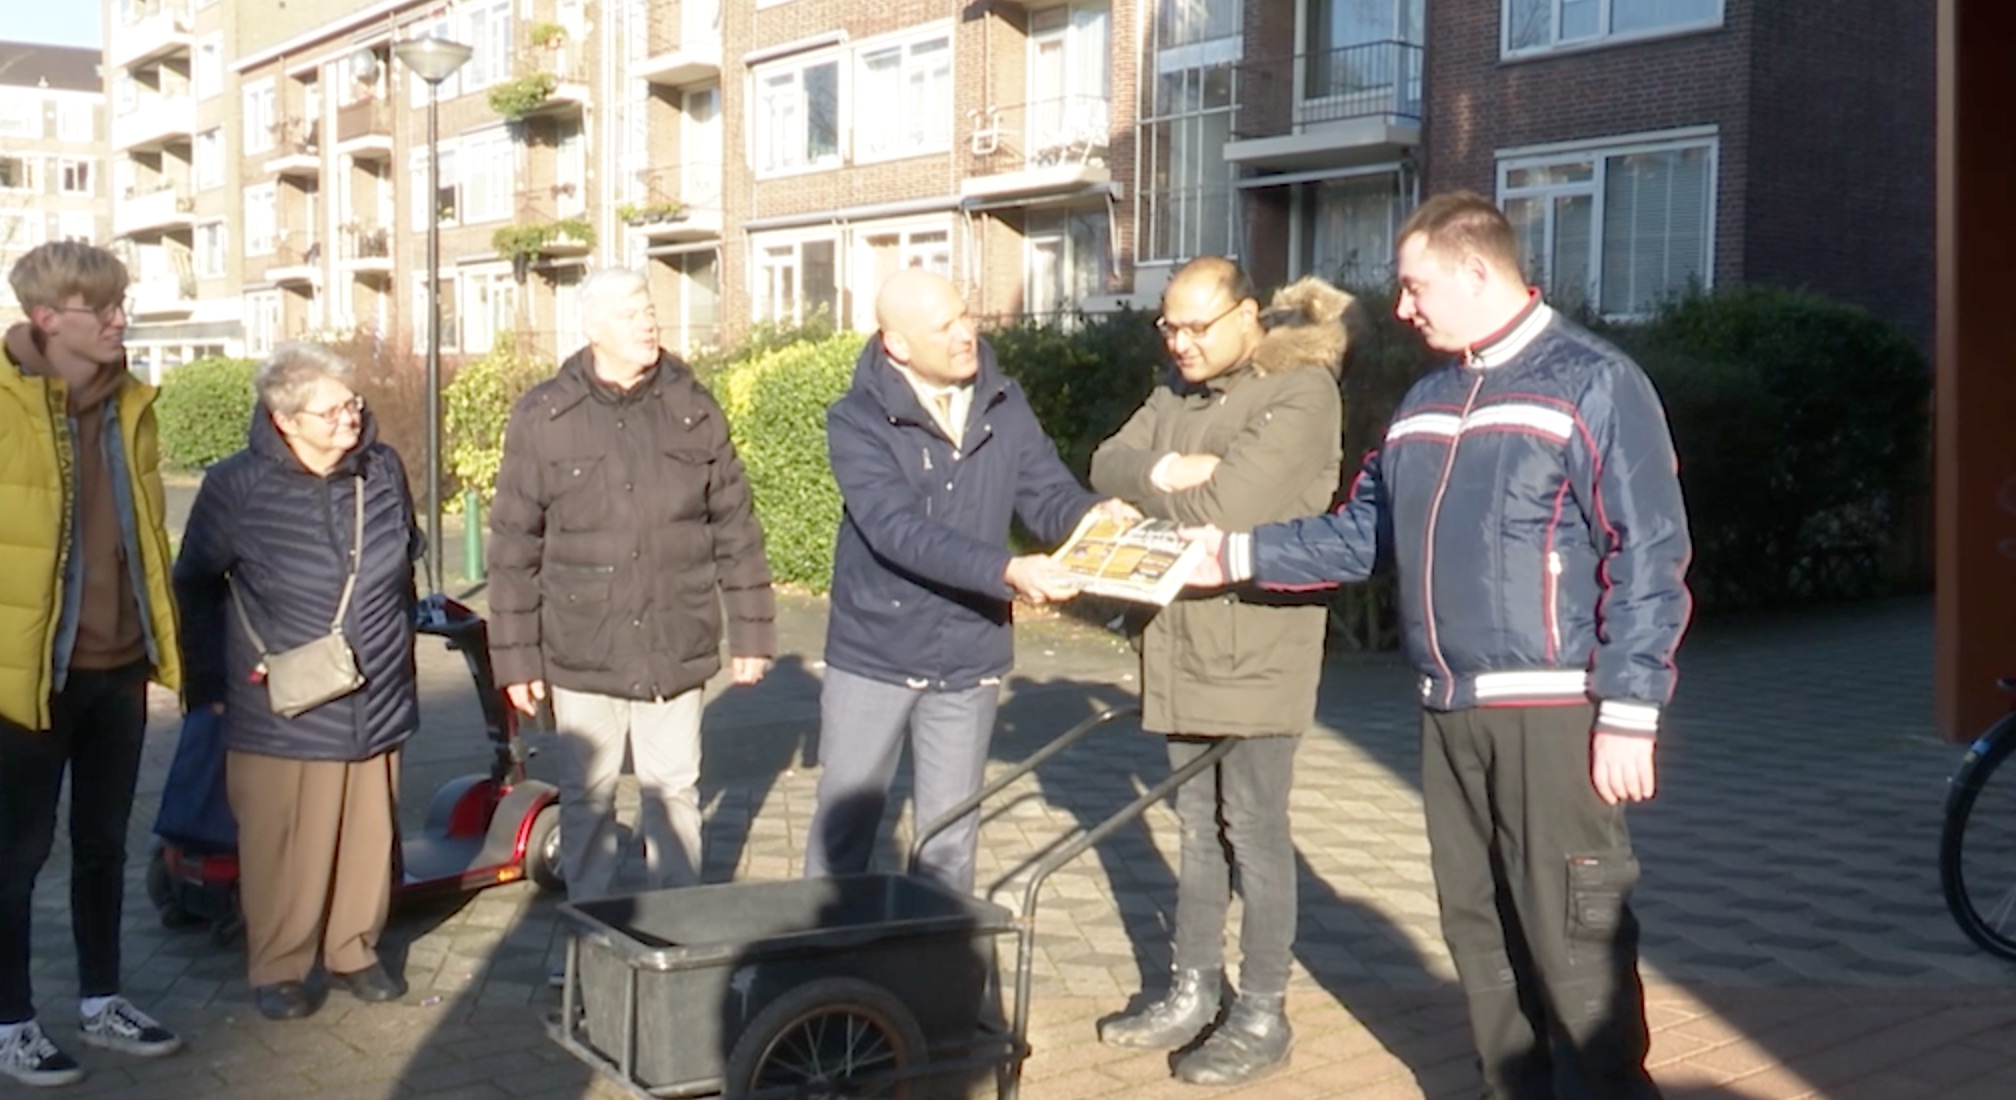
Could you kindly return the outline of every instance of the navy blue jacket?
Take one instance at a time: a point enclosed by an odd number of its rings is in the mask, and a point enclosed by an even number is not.
[[[1381,449],[1368,456],[1347,500],[1334,514],[1263,526],[1226,544],[1227,572],[1282,589],[1364,579],[1383,548],[1397,567],[1405,646],[1422,677],[1423,705],[1433,709],[1598,702],[1598,729],[1652,737],[1675,684],[1674,656],[1692,609],[1684,579],[1691,547],[1672,443],[1661,404],[1646,375],[1620,351],[1537,302],[1502,333],[1413,385],[1395,413]]]
[[[909,383],[887,358],[879,333],[863,348],[849,391],[827,411],[829,457],[845,506],[836,542],[825,660],[834,668],[875,680],[938,690],[963,690],[999,678],[1012,668],[1012,591],[1005,581],[1011,517],[1047,546],[1064,539],[1098,498],[1080,486],[1060,460],[1018,386],[1000,373],[984,341],[962,453],[927,414]]]
[[[376,424],[367,410],[361,441],[326,477],[314,475],[293,456],[263,406],[255,409],[247,448],[208,468],[187,523],[173,572],[185,666],[185,698],[191,709],[225,702],[228,745],[232,750],[300,760],[360,761],[399,747],[417,729],[418,711],[414,648],[414,560],[421,545],[402,462],[389,446],[376,442]],[[299,646],[327,633],[339,602],[355,528],[354,493],[364,493],[364,535],[359,574],[343,628],[366,682],[359,691],[289,719],[272,711],[264,685],[251,679],[259,657],[231,606],[225,577],[239,587],[255,627],[273,651]]]

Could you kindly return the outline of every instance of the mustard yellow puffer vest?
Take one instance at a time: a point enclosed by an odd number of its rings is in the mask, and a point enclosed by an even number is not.
[[[0,353],[0,717],[34,730],[50,729],[53,654],[63,597],[74,473],[68,420],[64,413],[68,390],[61,381],[28,376]],[[153,679],[179,692],[181,673],[170,579],[170,550],[164,526],[165,500],[160,474],[157,429],[151,407],[156,389],[128,376],[117,395],[119,426],[128,468],[154,650],[160,657]]]

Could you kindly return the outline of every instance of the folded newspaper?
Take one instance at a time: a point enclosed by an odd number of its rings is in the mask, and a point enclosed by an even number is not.
[[[1131,522],[1114,521],[1095,510],[1088,513],[1068,540],[1050,556],[1070,574],[1083,592],[1165,606],[1179,592],[1205,553],[1203,545],[1185,542],[1177,533],[1178,525],[1170,520],[1144,519]]]

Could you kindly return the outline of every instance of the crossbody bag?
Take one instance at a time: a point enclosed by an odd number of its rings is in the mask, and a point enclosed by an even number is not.
[[[364,513],[364,483],[360,476],[355,487],[355,534],[350,554],[350,567],[329,633],[303,645],[272,653],[252,623],[236,582],[230,584],[230,594],[239,619],[260,658],[254,675],[265,682],[272,710],[289,719],[359,690],[365,681],[342,627],[354,590],[360,564]]]

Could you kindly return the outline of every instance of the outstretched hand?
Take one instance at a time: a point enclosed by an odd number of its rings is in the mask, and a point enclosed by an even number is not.
[[[1215,587],[1224,585],[1227,581],[1223,568],[1221,555],[1226,534],[1213,525],[1179,528],[1179,536],[1191,543],[1202,543],[1206,552],[1185,583],[1192,587]]]
[[[1046,555],[1033,554],[1011,558],[1003,578],[1019,596],[1034,604],[1041,604],[1069,600],[1079,593],[1073,577]]]

